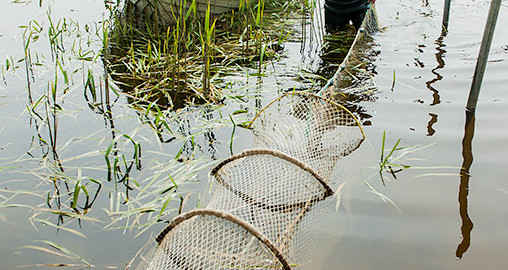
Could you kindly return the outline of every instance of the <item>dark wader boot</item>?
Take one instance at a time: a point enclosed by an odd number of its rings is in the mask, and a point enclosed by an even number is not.
[[[345,30],[350,21],[351,21],[357,30],[360,27],[362,23],[366,13],[369,7],[369,2],[366,0],[326,0],[324,5],[325,9],[325,25],[327,29],[332,31],[341,30]]]

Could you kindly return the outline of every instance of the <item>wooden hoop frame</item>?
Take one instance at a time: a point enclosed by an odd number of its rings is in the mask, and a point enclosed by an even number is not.
[[[266,109],[276,102],[282,99],[287,96],[297,96],[295,95],[309,96],[322,100],[340,108],[346,112],[353,118],[357,125],[364,139],[366,137],[364,132],[362,126],[356,116],[349,110],[343,106],[331,100],[318,95],[312,93],[299,91],[294,91],[296,92],[286,93],[271,102],[258,112],[254,118],[252,120],[247,128],[251,129],[254,122]]]
[[[169,233],[176,227],[183,222],[192,218],[196,216],[213,216],[232,222],[237,225],[241,227],[247,231],[254,236],[266,246],[279,261],[281,263],[284,270],[291,270],[290,264],[284,256],[276,246],[261,232],[256,228],[250,224],[236,216],[223,211],[211,209],[195,209],[197,210],[192,210],[176,217],[162,230],[156,238],[159,245],[168,233]]]

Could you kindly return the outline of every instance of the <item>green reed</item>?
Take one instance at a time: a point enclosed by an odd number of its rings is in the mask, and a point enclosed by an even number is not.
[[[240,1],[240,9],[219,16],[212,13],[209,7],[201,15],[196,10],[196,1],[191,2],[188,9],[182,8],[189,3],[183,0],[172,14],[173,23],[164,26],[164,32],[158,19],[139,21],[132,18],[133,16],[142,17],[131,7],[124,11],[118,10],[112,14],[109,47],[109,53],[106,59],[108,70],[114,80],[121,84],[123,89],[138,99],[157,103],[163,107],[181,107],[188,102],[213,102],[221,98],[220,90],[214,86],[214,80],[219,78],[224,73],[238,72],[242,66],[258,66],[258,74],[266,61],[275,57],[281,46],[291,33],[289,25],[293,23],[292,19],[298,17],[298,8],[282,1],[274,1],[268,5],[262,0],[251,3],[247,1]]]
[[[404,149],[404,147],[397,147],[402,139],[398,139],[394,145],[389,151],[387,155],[385,155],[386,150],[385,147],[386,135],[384,131],[383,133],[381,148],[381,153],[379,165],[379,175],[381,178],[383,185],[385,185],[385,177],[383,176],[383,172],[387,172],[391,174],[394,179],[397,179],[396,173],[401,172],[403,169],[410,168],[410,166],[402,163],[395,163],[401,159],[394,157],[394,153]],[[395,171],[394,168],[398,168]]]
[[[29,222],[83,238],[87,236],[78,228],[83,223],[90,223],[107,230],[123,230],[137,236],[182,210],[189,199],[185,195],[191,183],[195,182],[216,163],[214,154],[207,155],[202,152],[205,147],[213,148],[212,142],[200,140],[218,129],[224,127],[232,129],[227,147],[232,152],[233,142],[237,129],[251,117],[246,112],[257,109],[246,106],[249,97],[241,93],[222,95],[215,84],[215,79],[228,74],[252,72],[256,68],[261,75],[262,67],[277,57],[283,45],[292,35],[291,26],[298,14],[285,12],[291,8],[291,3],[280,1],[254,1],[242,10],[219,16],[209,14],[208,18],[197,18],[191,9],[176,20],[176,24],[165,28],[147,24],[145,32],[115,16],[101,24],[81,25],[67,18],[55,18],[49,11],[43,21],[34,21],[23,29],[28,102],[26,111],[34,130],[27,154],[11,164],[1,164],[0,169],[12,170],[39,184],[32,190],[0,189],[0,207],[30,208],[32,215]],[[85,134],[69,135],[67,122],[74,120],[81,125],[81,107],[77,108],[74,100],[67,97],[73,95],[83,96],[84,109],[88,105],[92,116],[104,117],[104,128]],[[171,110],[180,99],[187,101],[208,101],[211,105],[197,106],[180,110]],[[213,103],[220,98],[237,103],[242,108],[232,113]],[[103,73],[101,60],[108,71],[125,92],[120,95],[108,76]],[[12,164],[26,164],[34,161],[41,165],[27,171],[22,167],[10,168]],[[37,199],[37,206],[19,203],[23,195]],[[126,119],[140,117],[134,126],[125,127]],[[37,51],[39,43],[51,44],[47,52]],[[85,46],[88,41],[97,42],[103,49],[96,49]],[[32,75],[42,71],[48,73],[42,81]],[[184,98],[173,95],[173,89],[188,95]],[[173,151],[162,150],[165,144],[171,144]],[[120,96],[131,104],[116,103]],[[130,114],[123,111],[121,106],[129,106]],[[221,117],[210,117],[211,112],[217,112]],[[89,265],[77,259],[75,264]],[[13,68],[13,61],[9,61],[9,70]],[[77,148],[78,154],[69,153]],[[110,204],[103,206],[104,200]]]
[[[47,240],[40,240],[36,241],[35,240],[33,245],[25,245],[20,248],[26,249],[30,249],[45,252],[49,254],[68,259],[69,259],[80,264],[37,264],[32,266],[39,267],[48,267],[76,266],[80,267],[91,268],[95,267],[87,261],[81,256],[76,253],[70,249],[59,244],[55,242]],[[38,243],[44,245],[35,245]]]
[[[8,187],[9,183],[2,182],[0,192],[0,208],[16,208],[29,213],[29,221],[36,229],[45,228],[85,239],[87,235],[79,228],[84,224],[92,224],[104,229],[130,230],[138,235],[148,230],[171,214],[181,211],[188,200],[181,194],[186,191],[186,183],[197,181],[200,172],[209,170],[215,161],[200,156],[196,153],[201,146],[197,137],[222,124],[219,119],[201,120],[192,131],[181,131],[188,128],[184,118],[193,119],[190,115],[199,113],[199,109],[179,112],[170,111],[156,103],[147,102],[150,93],[145,93],[140,103],[147,105],[142,112],[133,104],[134,113],[127,115],[118,107],[129,105],[115,103],[119,97],[116,86],[111,86],[108,76],[103,73],[100,61],[110,56],[109,44],[115,42],[113,34],[105,38],[109,24],[83,26],[67,18],[54,18],[48,10],[46,18],[31,22],[23,29],[24,49],[23,60],[8,60],[3,74],[14,71],[20,63],[25,66],[27,95],[26,112],[23,116],[27,118],[33,134],[24,154],[0,165],[0,172],[19,174],[19,182],[26,185],[26,191]],[[134,60],[128,64],[139,74],[155,75],[150,73],[155,67],[162,67],[166,74],[175,74],[175,88],[186,82],[195,82],[201,79],[189,71],[201,70],[201,66],[189,63],[203,61],[199,54],[192,58],[187,57],[198,43],[191,33],[180,30],[191,27],[200,30],[206,30],[204,26],[188,26],[185,21],[177,28],[171,28],[164,33],[168,38],[157,36],[156,29],[150,30],[152,36],[143,41],[148,45],[142,49],[134,41],[129,43],[127,56]],[[70,264],[44,264],[36,265],[50,267],[63,266],[92,267],[89,262],[55,242],[39,243],[24,247],[71,260]],[[69,134],[69,121],[79,125],[88,125],[89,118],[82,119],[83,109],[88,105],[92,120],[97,115],[104,118],[104,127],[84,134]],[[214,37],[215,31],[213,24],[215,18],[210,17],[208,32],[210,64],[210,73],[213,72]],[[132,132],[124,132],[123,119],[133,117],[140,116],[139,126],[133,127]],[[159,143],[174,143],[178,149],[178,153],[167,153],[162,150],[154,151]],[[164,60],[170,58],[173,51],[177,56],[171,60],[178,64],[176,68],[165,64]],[[153,127],[155,138],[146,138],[146,131]],[[86,46],[88,42],[102,45],[102,50]],[[127,27],[121,29],[127,34],[134,33],[134,29]],[[1,212],[0,221],[9,220],[8,215]],[[149,154],[142,146],[142,142],[152,148]],[[134,97],[127,93],[121,96],[127,100]],[[69,96],[84,97],[77,102]],[[137,133],[142,128],[145,132],[142,136]],[[104,201],[109,201],[110,206],[103,206]],[[153,41],[154,36],[162,39]]]

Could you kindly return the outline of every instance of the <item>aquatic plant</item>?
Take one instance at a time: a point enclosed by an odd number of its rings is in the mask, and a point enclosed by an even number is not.
[[[196,103],[213,102],[221,99],[220,89],[215,86],[214,82],[224,75],[242,71],[242,66],[257,66],[259,75],[266,60],[276,58],[281,49],[281,45],[291,32],[290,26],[301,15],[296,3],[291,3],[284,1],[272,1],[268,4],[263,0],[253,2],[241,1],[239,10],[215,16],[208,8],[203,17],[196,15],[195,2],[182,1],[179,12],[174,13],[173,24],[162,26],[154,19],[145,18],[141,23],[137,18],[141,16],[132,6],[127,5],[124,10],[112,10],[112,19],[108,45],[104,59],[112,78],[128,93],[137,99],[152,102],[157,102],[159,106],[179,108],[190,102]],[[182,7],[190,3],[190,7],[186,12]],[[135,19],[129,16],[136,13]]]
[[[58,233],[84,240],[91,237],[81,226],[96,226],[102,230],[122,231],[133,236],[149,233],[158,225],[186,207],[199,205],[200,196],[193,192],[199,179],[206,179],[202,172],[206,172],[223,156],[234,151],[236,139],[253,115],[261,106],[265,91],[262,79],[271,75],[274,60],[283,57],[284,42],[301,40],[292,25],[299,20],[300,11],[290,12],[292,3],[277,1],[257,1],[237,12],[215,17],[189,25],[192,15],[177,26],[164,29],[149,26],[148,31],[141,33],[133,25],[125,24],[119,33],[110,30],[118,25],[115,18],[95,23],[82,24],[68,17],[58,17],[50,11],[51,2],[43,17],[31,21],[22,29],[24,45],[21,59],[9,58],[4,66],[6,81],[14,71],[26,78],[26,94],[23,98],[23,116],[27,119],[29,141],[21,152],[0,161],[0,171],[8,179],[12,173],[14,180],[0,183],[0,209],[17,208],[28,213],[28,224],[44,232]],[[90,265],[58,248],[56,239],[53,246],[46,243],[28,244],[37,248],[29,248],[72,261],[57,265],[86,267]],[[121,73],[113,66],[104,66],[119,49],[127,53],[116,63],[134,73]],[[173,97],[168,89],[191,91],[184,99]],[[299,69],[298,73],[304,87],[312,74]],[[128,81],[140,82],[135,91],[124,91]],[[119,41],[134,37],[125,49],[117,47]],[[202,104],[175,109],[191,99]],[[267,23],[270,16],[275,16],[280,25]],[[1,212],[0,220],[8,220],[8,215]],[[61,255],[45,252],[54,249]],[[286,90],[279,86],[273,92]],[[208,93],[201,87],[208,84]],[[39,264],[51,267],[58,264]],[[124,78],[124,82],[112,79]]]

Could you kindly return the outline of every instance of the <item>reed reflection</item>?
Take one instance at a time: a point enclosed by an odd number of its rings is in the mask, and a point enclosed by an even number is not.
[[[462,222],[461,230],[462,240],[458,246],[456,252],[456,258],[461,259],[466,251],[467,251],[471,243],[471,232],[473,228],[473,223],[468,214],[468,206],[469,184],[470,174],[468,173],[473,162],[472,143],[474,134],[475,118],[474,112],[466,111],[466,119],[464,137],[462,141],[462,153],[463,161],[460,173],[460,181],[458,198],[459,204],[459,211]]]

